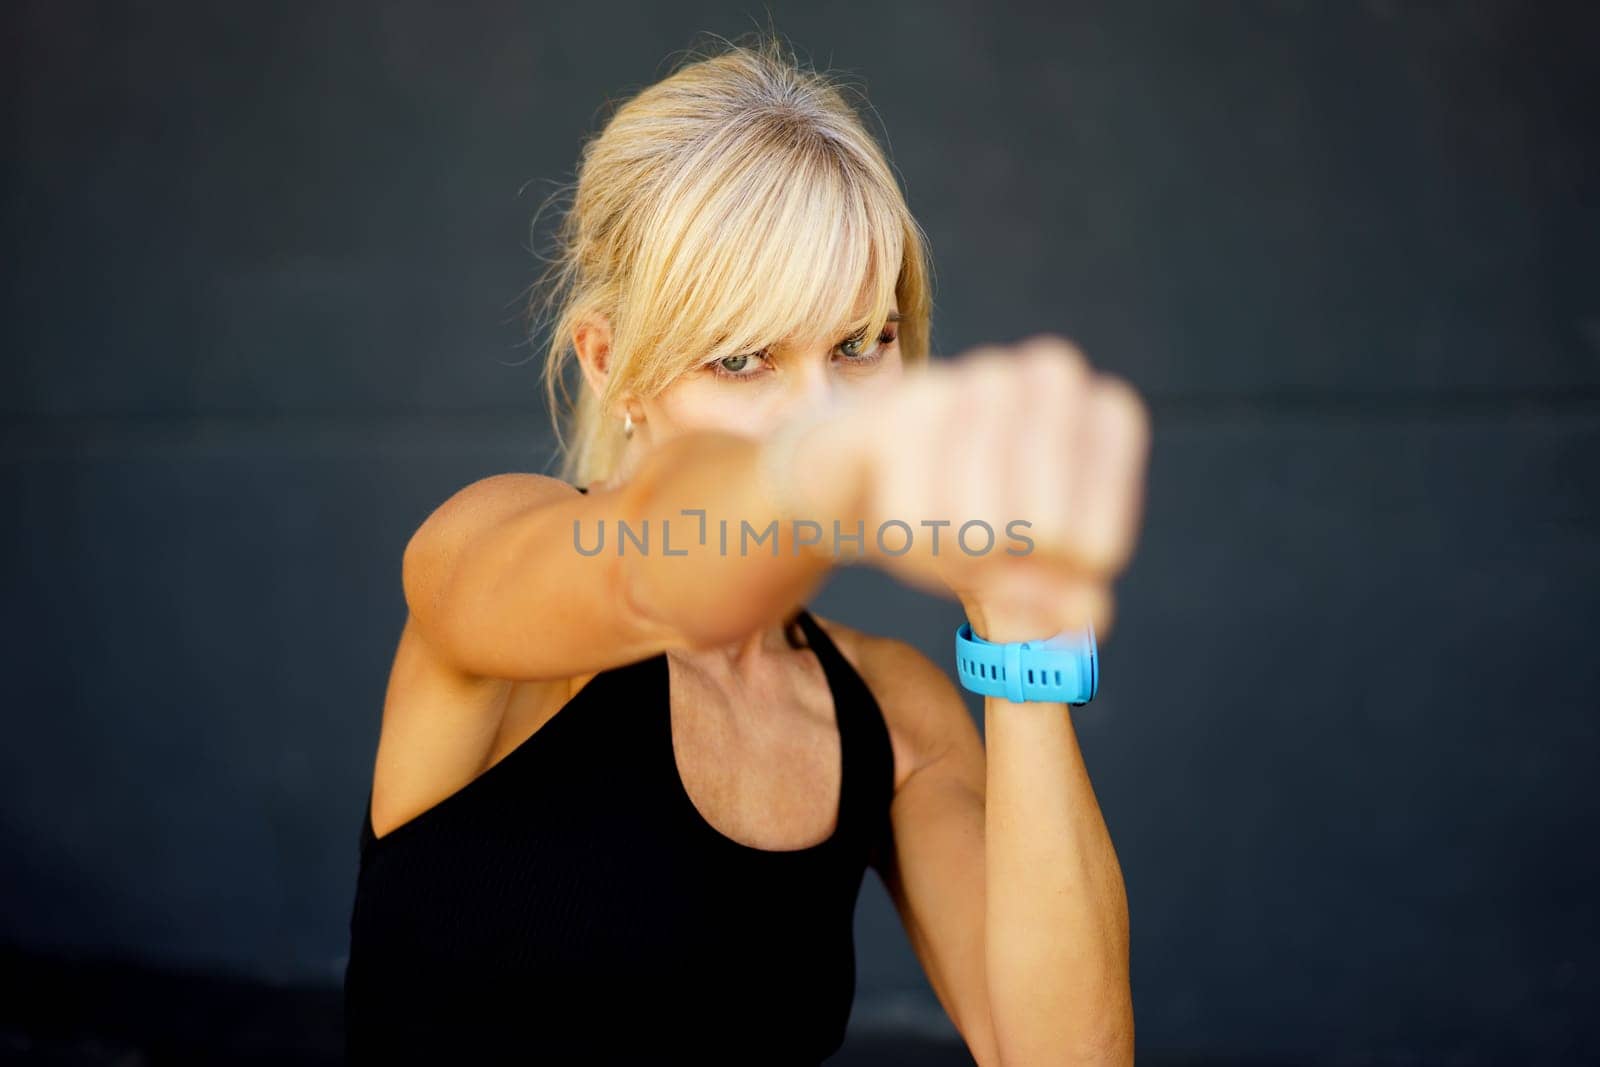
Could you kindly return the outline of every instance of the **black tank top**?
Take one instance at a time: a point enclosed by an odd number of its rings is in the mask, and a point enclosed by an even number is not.
[[[855,990],[853,915],[866,867],[888,843],[894,768],[888,730],[872,693],[807,610],[793,616],[828,677],[840,739],[842,780],[835,831],[821,844],[797,850],[766,850],[736,842],[706,822],[683,787],[672,745],[666,653],[600,672],[531,736],[462,789],[378,839],[364,811],[344,994],[347,1062],[672,1063],[816,1064],[841,1046]]]

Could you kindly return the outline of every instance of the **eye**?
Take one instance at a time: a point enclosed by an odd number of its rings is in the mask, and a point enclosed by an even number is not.
[[[762,372],[747,370],[753,363],[764,362],[768,358],[765,349],[755,352],[735,354],[713,361],[707,365],[716,377],[728,379],[747,379],[757,377]]]
[[[896,341],[896,333],[886,331],[877,338],[876,343],[872,349],[864,351],[863,347],[867,342],[865,335],[854,336],[838,345],[840,351],[850,358],[852,362],[870,362],[881,357],[883,349]]]

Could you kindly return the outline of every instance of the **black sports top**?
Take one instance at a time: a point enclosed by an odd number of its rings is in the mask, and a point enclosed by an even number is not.
[[[529,738],[457,792],[378,839],[364,811],[344,994],[347,1062],[671,1063],[817,1064],[841,1046],[855,990],[853,919],[858,893],[872,853],[888,844],[894,758],[882,713],[867,686],[807,610],[794,617],[820,661],[834,700],[841,750],[842,783],[835,831],[820,844],[798,850],[767,850],[735,842],[704,820],[681,783],[672,742],[666,653],[598,673]]]

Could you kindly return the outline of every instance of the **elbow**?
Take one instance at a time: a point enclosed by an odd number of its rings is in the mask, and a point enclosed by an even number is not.
[[[994,1037],[991,1062],[1002,1067],[1040,1062],[1070,1064],[1076,1067],[1124,1067],[1135,1063],[1135,1030],[1130,990],[1124,988],[1120,996],[1101,1001],[1091,997],[1078,1001],[1071,1012],[1062,1011],[1058,1018],[1059,1025],[1047,1033],[998,1030]]]
[[[661,554],[618,551],[609,581],[616,599],[638,631],[655,634],[660,644],[699,650],[724,647],[742,640],[773,621],[779,610],[771,576],[759,571],[747,578],[726,562],[717,562],[712,551],[683,550]],[[644,528],[655,508],[649,495],[649,480],[642,474],[636,478],[637,487],[625,486],[622,491],[622,519],[636,529]]]
[[[1133,1044],[1131,1038],[1127,1040],[1118,1039],[1114,1041],[1090,1046],[1073,1062],[1082,1064],[1086,1067],[1133,1067],[1135,1060]]]
[[[1131,1004],[1124,1002],[1120,1010],[1107,1009],[1104,1019],[1104,1024],[1091,1033],[1079,1035],[1073,1045],[1073,1054],[1067,1062],[1095,1067],[1128,1067],[1135,1062],[1135,1045]]]
[[[1108,1037],[1104,1040],[1075,1042],[1069,1049],[1059,1049],[1047,1058],[1043,1058],[1033,1052],[1009,1052],[1001,1047],[988,1059],[975,1056],[975,1061],[982,1067],[1013,1067],[1046,1061],[1076,1067],[1131,1067],[1135,1062],[1133,1042],[1130,1034],[1126,1037]]]
[[[1079,1046],[1078,1055],[1070,1062],[1096,1067],[1131,1067],[1135,1061],[1132,1034],[1129,1030],[1109,1033],[1100,1039]]]
[[[740,635],[718,618],[715,611],[693,610],[704,605],[692,605],[691,610],[681,611],[671,610],[666,602],[650,595],[641,565],[630,565],[630,561],[645,558],[641,556],[624,556],[619,558],[613,579],[619,600],[630,619],[635,632],[655,634],[655,643],[667,647],[679,647],[696,650],[719,647],[737,639]]]

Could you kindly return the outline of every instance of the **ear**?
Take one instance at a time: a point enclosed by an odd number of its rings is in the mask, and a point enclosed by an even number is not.
[[[607,318],[603,315],[596,313],[583,318],[574,329],[573,341],[575,352],[587,384],[598,396],[603,394],[611,366],[611,330]]]

